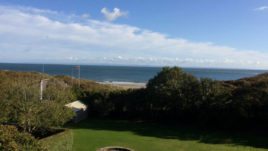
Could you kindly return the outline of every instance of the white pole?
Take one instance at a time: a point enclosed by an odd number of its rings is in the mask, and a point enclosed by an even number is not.
[[[40,85],[40,100],[44,99],[43,98],[43,80],[41,80]]]
[[[42,81],[41,79],[40,86],[40,100],[43,100],[43,91],[45,90],[47,83],[49,79],[43,79]]]

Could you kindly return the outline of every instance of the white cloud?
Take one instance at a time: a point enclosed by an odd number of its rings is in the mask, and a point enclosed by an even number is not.
[[[114,8],[113,11],[109,11],[107,8],[103,8],[102,7],[101,12],[105,17],[108,21],[113,21],[119,18],[120,17],[127,16],[127,12],[123,12],[118,8]]]
[[[204,67],[247,68],[268,68],[268,54],[254,50],[240,50],[225,46],[221,46],[208,42],[194,42],[180,38],[171,38],[164,34],[147,30],[132,26],[99,21],[87,18],[82,20],[80,15],[73,14],[69,15],[52,11],[53,15],[47,10],[32,9],[28,7],[28,10],[16,7],[0,6],[0,58],[1,62],[38,62],[61,63],[107,64],[142,65],[176,65],[181,66]]]
[[[268,9],[268,6],[260,6],[260,7],[253,9],[256,11],[263,11]]]
[[[90,18],[90,14],[85,13],[81,15],[82,18],[86,19]]]

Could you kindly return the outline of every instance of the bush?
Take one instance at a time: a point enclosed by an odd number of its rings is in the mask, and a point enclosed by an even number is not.
[[[150,102],[152,114],[154,114],[155,118],[160,118],[163,114],[165,117],[163,118],[169,118],[173,119],[178,118],[182,118],[186,116],[193,116],[196,111],[196,108],[198,104],[200,92],[200,85],[198,79],[191,75],[184,72],[180,68],[176,67],[170,68],[165,66],[161,72],[148,82],[147,86],[149,97],[148,97]]]
[[[50,77],[50,80],[48,86],[45,91],[43,100],[40,100],[40,94],[39,87],[40,80],[37,78],[32,78],[32,76],[24,77],[22,73],[21,77],[17,77],[17,74],[13,75],[9,73],[7,77],[2,75],[6,80],[0,82],[0,118],[0,122],[5,123],[16,123],[16,125],[23,129],[24,132],[33,133],[36,131],[42,130],[44,133],[46,129],[48,129],[52,127],[61,126],[71,119],[74,114],[72,110],[64,106],[66,103],[74,100],[71,90],[65,83]],[[41,75],[39,78],[41,79]]]
[[[41,144],[32,136],[28,133],[23,132],[19,132],[15,126],[1,125],[0,126],[0,150],[9,151],[30,151],[42,151],[47,149],[43,148]]]
[[[231,128],[235,127],[239,128],[244,127],[251,127],[251,125],[262,125],[268,124],[268,73],[250,78],[246,78],[233,81],[219,81],[206,78],[198,79],[177,67],[166,67],[149,81],[146,89],[113,91],[101,91],[97,93],[91,93],[91,99],[89,102],[90,110],[98,114],[90,114],[92,115],[117,118],[133,119],[166,120],[177,122],[188,122],[206,126],[218,126],[226,128]]]

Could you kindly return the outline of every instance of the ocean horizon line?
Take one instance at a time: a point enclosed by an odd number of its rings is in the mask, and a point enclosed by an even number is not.
[[[80,63],[82,64],[76,63],[41,63],[21,62],[0,62],[0,64],[12,64],[29,65],[56,65],[73,66],[98,66],[115,67],[131,67],[135,68],[136,67],[155,68],[172,67],[179,67],[183,69],[203,69],[228,70],[249,70],[264,71],[268,71],[268,69],[260,68],[240,68],[232,67],[234,68],[226,67],[202,67],[188,66],[170,65],[165,65],[161,66],[153,65],[136,65],[118,64],[92,64]]]
[[[159,73],[162,69],[162,67],[127,66],[97,65],[81,65],[79,69],[74,67],[78,65],[70,65],[48,64],[29,64],[19,63],[21,64],[15,63],[0,63],[0,70],[20,71],[25,72],[36,72],[43,73],[51,75],[62,75],[101,82],[125,82],[144,83],[148,82],[152,78]],[[263,73],[267,72],[267,70],[260,70],[238,69],[223,69],[215,68],[217,69],[211,68],[193,68],[181,67],[184,72],[191,74],[198,78],[210,78],[214,80],[234,80],[246,77],[251,77]]]

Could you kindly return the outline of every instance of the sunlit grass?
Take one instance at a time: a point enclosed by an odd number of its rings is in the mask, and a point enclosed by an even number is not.
[[[73,126],[72,129],[74,137],[73,150],[78,151],[96,151],[96,149],[107,146],[122,146],[134,149],[136,151],[262,151],[267,150],[267,147],[268,139],[256,136],[248,135],[242,136],[238,134],[229,134],[214,132],[203,132],[199,130],[194,130],[187,128],[178,128],[174,126],[162,126],[158,124],[149,124],[120,121],[102,120],[88,120]]]

